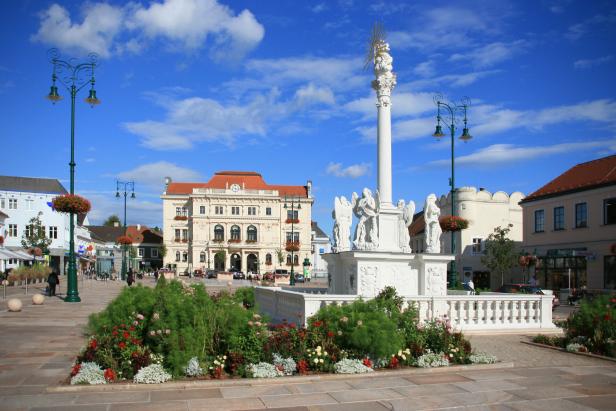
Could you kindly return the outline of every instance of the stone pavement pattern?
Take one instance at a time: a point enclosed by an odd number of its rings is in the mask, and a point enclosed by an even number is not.
[[[91,281],[79,288],[83,303],[67,304],[58,299],[47,299],[44,306],[31,306],[31,296],[20,295],[25,304],[22,313],[0,311],[0,410],[166,410],[247,410],[268,408],[301,411],[332,410],[413,410],[450,408],[480,410],[565,410],[616,409],[616,363],[544,349],[520,343],[521,335],[471,335],[471,341],[477,350],[492,353],[505,362],[514,362],[514,367],[483,370],[466,368],[425,372],[421,370],[410,370],[376,373],[369,376],[322,376],[281,378],[274,381],[244,380],[202,381],[188,384],[178,383],[156,386],[59,387],[59,383],[65,379],[76,354],[84,342],[83,328],[90,313],[101,310],[125,286],[118,282],[106,283]],[[12,289],[11,294],[21,292]]]

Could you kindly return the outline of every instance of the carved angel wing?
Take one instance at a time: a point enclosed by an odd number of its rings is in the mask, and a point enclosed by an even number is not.
[[[413,220],[413,215],[414,217],[416,207],[415,202],[411,200],[406,206],[404,209],[404,215],[405,223],[407,227],[410,226]]]
[[[380,194],[378,188],[377,190],[376,188],[374,197],[375,203],[375,207],[377,214],[380,210]]]

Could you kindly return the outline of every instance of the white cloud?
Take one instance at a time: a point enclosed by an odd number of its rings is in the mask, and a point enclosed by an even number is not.
[[[69,13],[65,8],[57,4],[53,4],[39,15],[41,22],[38,32],[30,38],[31,40],[65,49],[71,52],[82,53],[94,52],[103,57],[109,57],[111,53],[111,48],[115,38],[121,30],[124,16],[122,9],[103,3],[89,3],[83,10],[84,19],[81,23],[71,21]]]
[[[338,177],[358,178],[365,175],[369,172],[370,168],[370,163],[365,163],[355,164],[345,167],[342,166],[342,163],[336,163],[330,162],[326,169],[326,173],[333,176]]]
[[[335,99],[332,90],[327,87],[317,87],[311,83],[307,85],[298,89],[295,94],[295,100],[298,106],[302,107],[310,105],[315,104],[321,103],[331,105],[335,104]]]
[[[166,161],[160,161],[153,163],[143,164],[131,170],[125,171],[118,174],[118,178],[125,180],[133,180],[138,184],[142,184],[162,192],[165,177],[170,177],[175,181],[191,181],[198,180],[202,176],[197,172],[188,168],[182,167]]]
[[[317,14],[327,10],[327,5],[324,3],[318,3],[320,4],[316,4],[311,10],[312,12]]]
[[[589,141],[557,144],[549,146],[518,146],[511,144],[496,144],[485,147],[469,155],[457,157],[455,163],[459,165],[480,166],[496,166],[508,163],[530,160],[551,155],[572,152],[585,151],[595,149],[610,150],[614,151],[616,140],[611,140]],[[451,159],[444,159],[431,162],[430,165],[439,166],[450,164]]]
[[[413,73],[418,75],[422,77],[433,77],[436,71],[435,68],[435,63],[433,60],[429,60],[419,64],[413,69]]]
[[[613,55],[608,55],[594,59],[582,59],[575,61],[573,65],[575,69],[588,69],[599,65],[604,64],[613,60]]]
[[[605,14],[598,14],[579,23],[570,26],[565,36],[570,40],[575,41],[587,35],[588,33],[595,32],[605,27],[616,23],[616,10],[614,10]]]
[[[136,199],[129,199],[127,202],[127,222],[129,225],[136,224],[142,224],[150,226],[161,226],[162,220],[162,205],[160,200],[151,201],[142,199],[141,191],[137,190]],[[91,225],[101,225],[109,216],[115,214],[120,216],[123,212],[123,199],[115,199],[115,192],[88,194],[87,197],[92,203],[92,210],[87,214]]]
[[[404,92],[402,93],[396,93],[393,99],[392,110],[392,117],[397,117],[418,115],[434,109],[433,94],[420,92],[421,93]],[[376,105],[376,98],[372,92],[370,96],[350,101],[344,105],[344,109],[350,112],[360,113],[366,119],[374,118],[377,112]]]
[[[418,80],[408,83],[409,87],[416,90],[418,89],[433,88],[439,85],[445,85],[448,87],[464,87],[470,85],[483,78],[500,72],[500,70],[484,70],[482,71],[478,71],[461,74],[449,74],[432,78]]]
[[[521,40],[510,42],[511,43],[495,42],[479,47],[464,53],[459,53],[453,54],[450,58],[451,61],[461,61],[474,66],[481,68],[489,67],[507,60],[511,58],[516,54],[520,53],[527,45],[526,41]]]
[[[228,7],[215,0],[165,0],[151,2],[147,7],[138,2],[132,2],[123,7],[115,7],[105,3],[87,3],[83,11],[84,17],[82,23],[72,22],[68,10],[58,4],[54,4],[40,14],[40,27],[32,40],[80,52],[96,52],[103,57],[110,57],[112,53],[141,53],[155,38],[171,43],[174,50],[179,49],[191,51],[201,48],[208,42],[212,57],[216,59],[238,59],[256,47],[264,37],[265,29],[248,9],[236,14]]]

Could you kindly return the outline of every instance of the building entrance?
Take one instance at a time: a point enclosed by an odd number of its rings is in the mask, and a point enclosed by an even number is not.
[[[250,272],[254,273],[258,273],[258,259],[256,255],[254,254],[249,254],[247,257],[247,271]]]
[[[238,254],[232,254],[231,257],[230,261],[230,265],[231,271],[241,271],[241,256]]]

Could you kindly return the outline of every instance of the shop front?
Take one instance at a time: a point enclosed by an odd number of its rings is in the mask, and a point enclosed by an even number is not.
[[[588,287],[587,274],[587,259],[593,255],[588,252],[586,248],[572,248],[570,249],[551,249],[547,251],[545,256],[538,256],[537,264],[535,267],[536,278],[540,286],[546,289],[557,291],[574,288],[576,289]]]

